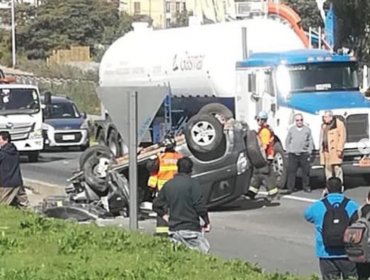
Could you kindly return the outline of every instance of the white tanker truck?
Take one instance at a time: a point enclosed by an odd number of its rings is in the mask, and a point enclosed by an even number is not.
[[[369,126],[370,104],[360,93],[357,78],[357,64],[353,57],[334,54],[328,51],[307,49],[307,42],[290,26],[279,21],[264,18],[163,30],[153,30],[141,25],[112,44],[103,57],[100,68],[100,86],[113,87],[128,85],[169,85],[173,108],[182,113],[174,114],[175,123],[179,115],[190,117],[197,113],[202,106],[211,103],[220,103],[226,106],[228,110],[221,106],[208,105],[206,110],[228,115],[231,110],[236,120],[246,123],[253,128],[256,124],[254,118],[259,110],[266,110],[270,116],[269,120],[277,137],[275,165],[275,169],[279,177],[279,186],[285,185],[286,167],[284,152],[284,144],[287,131],[292,122],[294,113],[301,112],[313,131],[316,149],[315,156],[319,145],[319,134],[322,112],[330,109],[345,120],[348,134],[344,154],[344,173],[368,173],[368,168],[361,168],[362,155],[358,149],[358,142],[363,139],[369,139]],[[320,171],[319,175],[323,174],[322,168],[317,162],[317,157],[313,157],[313,169]],[[203,145],[195,141],[194,145]],[[106,108],[109,112],[112,108]]]

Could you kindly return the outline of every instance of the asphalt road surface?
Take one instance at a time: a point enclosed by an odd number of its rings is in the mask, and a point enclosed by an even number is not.
[[[279,202],[266,208],[263,198],[253,201],[241,199],[232,204],[212,212],[211,215],[212,231],[207,235],[210,241],[212,253],[227,258],[239,258],[259,265],[269,271],[289,272],[302,275],[309,275],[320,272],[314,250],[314,229],[312,225],[305,222],[303,218],[304,209],[316,199],[320,198],[322,189],[320,185],[313,185],[314,191],[309,193],[298,192],[291,196],[283,196]],[[63,186],[67,185],[66,180],[78,166],[78,158],[81,152],[71,151],[54,152],[42,153],[40,163],[28,163],[26,158],[22,164],[23,174],[25,178],[42,181]],[[345,178],[347,195],[362,204],[369,189],[360,178],[352,177]],[[154,226],[154,220],[140,223],[151,230]]]

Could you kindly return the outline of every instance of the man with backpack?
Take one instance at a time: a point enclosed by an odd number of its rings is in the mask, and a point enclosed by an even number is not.
[[[358,204],[354,201],[344,196],[342,182],[339,178],[333,177],[327,181],[326,196],[320,200],[315,202],[305,210],[304,216],[307,221],[315,225],[316,237],[316,254],[319,259],[320,268],[323,280],[345,279],[351,279],[351,277],[357,277],[356,265],[347,258],[343,239],[346,228],[357,219]]]
[[[359,219],[354,223],[348,227],[345,233],[344,238],[345,246],[347,254],[350,260],[356,263],[358,276],[358,280],[366,280],[370,279],[370,190],[366,200],[366,204],[362,206],[359,212]]]

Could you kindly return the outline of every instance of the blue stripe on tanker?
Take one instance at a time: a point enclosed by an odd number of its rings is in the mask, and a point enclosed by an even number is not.
[[[370,103],[360,92],[356,91],[332,91],[330,92],[314,92],[294,93],[290,95],[288,99],[279,98],[278,102],[280,106],[288,107],[294,109],[313,114],[318,114],[322,110],[328,110],[346,108],[370,108]]]

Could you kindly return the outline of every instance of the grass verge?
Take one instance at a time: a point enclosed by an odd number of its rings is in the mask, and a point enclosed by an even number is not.
[[[151,279],[165,280],[174,279],[212,279],[281,280],[305,279],[290,275],[276,274],[264,274],[259,267],[238,260],[228,261],[209,255],[205,256],[180,246],[176,246],[164,239],[154,238],[142,233],[131,233],[118,228],[99,228],[94,225],[79,225],[64,221],[43,218],[32,213],[12,209],[8,207],[0,207],[0,279],[13,280],[25,280],[82,279],[87,280],[136,279],[140,280]]]

